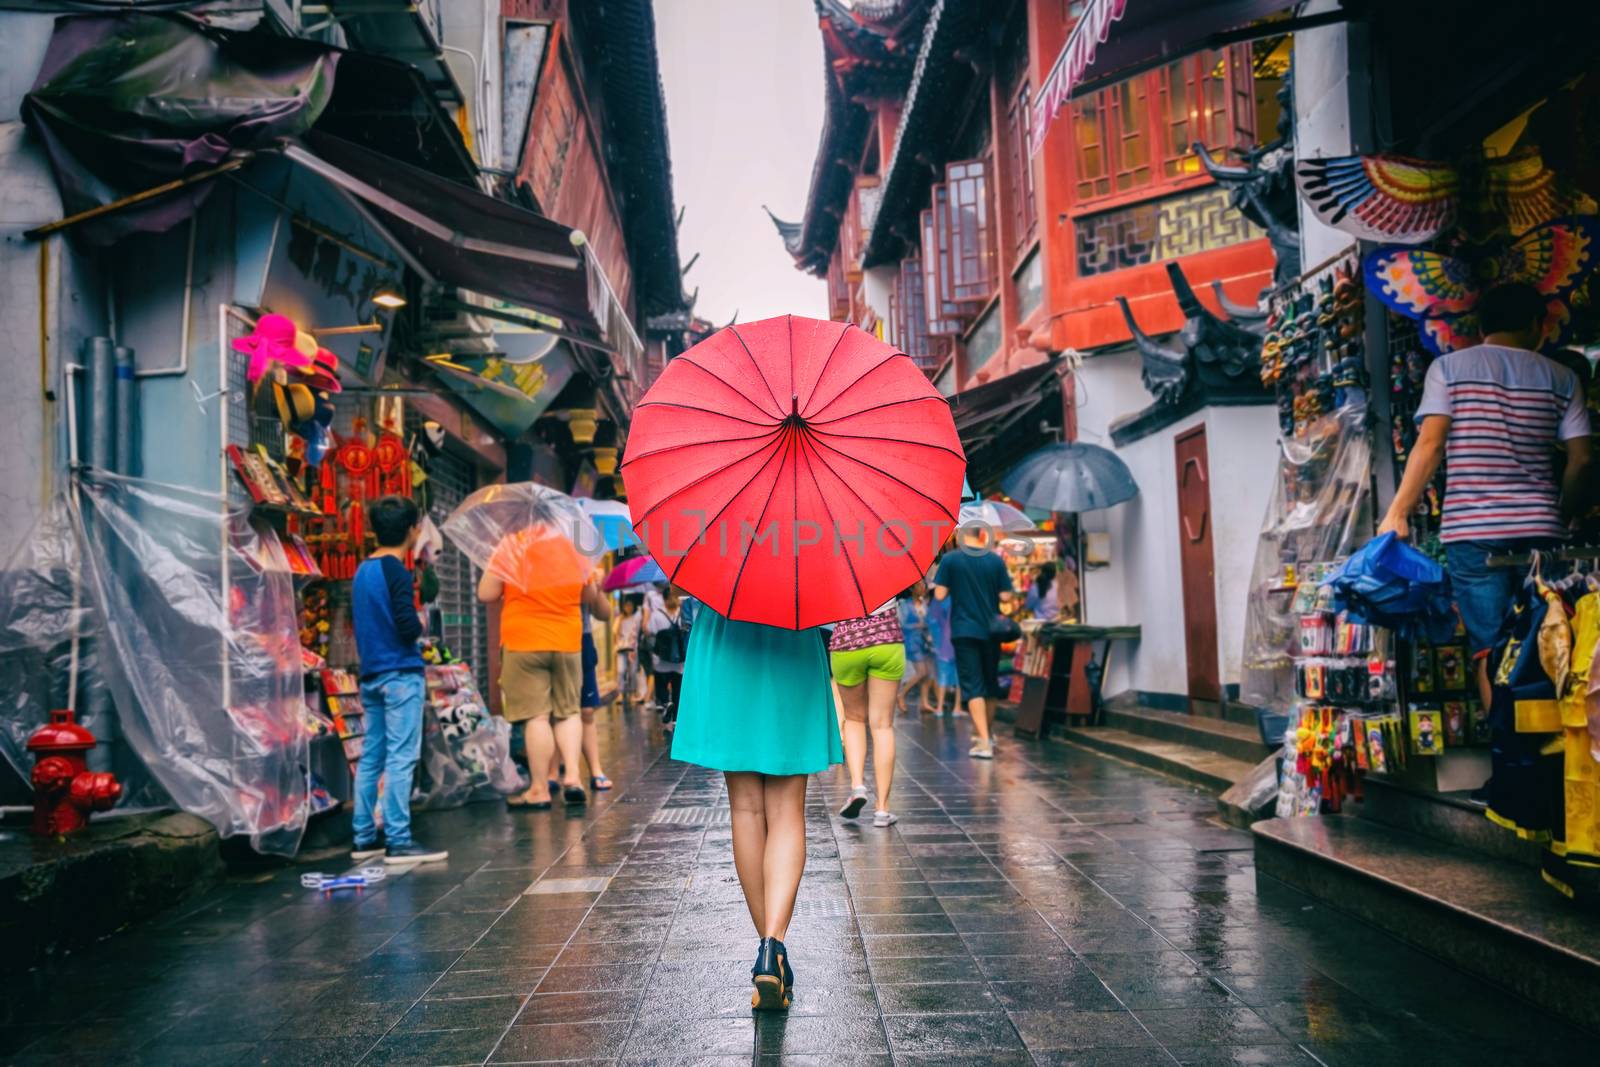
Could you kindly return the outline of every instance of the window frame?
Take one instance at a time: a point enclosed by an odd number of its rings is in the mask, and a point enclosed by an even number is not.
[[[1179,125],[1188,133],[1183,141],[1201,140],[1209,149],[1234,153],[1254,145],[1258,138],[1250,45],[1237,44],[1190,54],[1106,88],[1070,105],[1073,136],[1072,166],[1073,214],[1093,212],[1211,181],[1186,144],[1177,144]],[[1123,92],[1141,100],[1145,116],[1141,127],[1130,131],[1123,129]],[[1180,122],[1173,118],[1173,77],[1182,76],[1187,116]],[[1214,117],[1202,114],[1212,86],[1220,86],[1222,115]],[[1140,141],[1146,148],[1144,162],[1133,166],[1124,157],[1126,145]],[[1088,153],[1098,148],[1101,155],[1097,169],[1087,167]],[[1226,63],[1220,75],[1211,74],[1219,60]]]

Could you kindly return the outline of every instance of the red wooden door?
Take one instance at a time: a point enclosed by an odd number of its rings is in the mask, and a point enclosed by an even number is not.
[[[1217,636],[1217,620],[1208,454],[1204,425],[1177,436],[1175,443],[1178,519],[1188,685],[1191,711],[1216,712],[1221,700]]]

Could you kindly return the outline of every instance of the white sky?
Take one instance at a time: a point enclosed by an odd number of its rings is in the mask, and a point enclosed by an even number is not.
[[[767,204],[782,218],[797,220],[803,210],[821,127],[824,93],[821,37],[812,0],[656,0],[655,11],[677,207],[687,209],[678,239],[682,261],[702,254],[685,279],[686,291],[700,290],[695,313],[721,327],[737,312],[741,322],[790,313],[826,318],[824,281],[797,271],[760,205]]]

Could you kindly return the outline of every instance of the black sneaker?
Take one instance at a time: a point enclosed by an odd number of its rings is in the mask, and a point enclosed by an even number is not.
[[[448,851],[440,849],[430,849],[414,841],[404,846],[389,846],[385,852],[385,864],[401,864],[444,861],[448,856]]]
[[[384,836],[381,831],[375,840],[369,844],[354,843],[351,852],[351,860],[358,862],[375,858],[384,855],[387,846]]]

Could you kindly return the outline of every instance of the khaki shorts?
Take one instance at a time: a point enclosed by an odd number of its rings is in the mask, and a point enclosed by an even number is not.
[[[580,652],[533,651],[529,652],[502,651],[500,684],[502,689],[504,718],[511,722],[547,717],[559,722],[579,713],[583,669]]]

